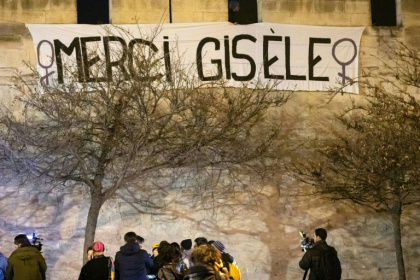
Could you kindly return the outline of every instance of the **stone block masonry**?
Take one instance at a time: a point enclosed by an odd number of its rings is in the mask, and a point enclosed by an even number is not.
[[[302,254],[299,244],[300,238],[298,231],[302,230],[311,233],[315,227],[324,227],[329,231],[327,241],[337,249],[343,266],[343,279],[398,279],[392,235],[392,229],[389,217],[346,202],[331,202],[317,197],[295,196],[305,188],[289,177],[284,170],[276,170],[276,182],[267,185],[249,184],[256,193],[252,200],[245,200],[246,194],[237,194],[234,205],[225,202],[214,208],[207,208],[209,199],[204,195],[170,191],[157,196],[160,208],[156,209],[142,203],[143,193],[139,192],[132,195],[122,191],[104,205],[99,218],[96,239],[105,243],[107,255],[114,256],[124,242],[122,236],[128,231],[135,231],[146,239],[145,247],[150,253],[152,244],[165,240],[179,242],[184,239],[205,236],[209,239],[222,241],[237,261],[242,271],[244,280],[288,280],[301,279],[304,273],[297,267]],[[0,173],[0,251],[9,256],[14,249],[13,237],[22,232],[29,234],[34,230],[44,239],[44,253],[48,266],[48,279],[77,279],[82,264],[84,228],[88,209],[89,193],[82,187],[51,191],[51,186],[40,186],[31,182],[21,187],[12,174]],[[360,67],[380,67],[375,57],[382,47],[380,39],[397,39],[417,48],[420,44],[420,0],[397,0],[401,13],[402,25],[397,27],[370,27],[370,0],[259,0],[259,18],[264,22],[332,26],[366,26],[361,42]],[[16,93],[12,87],[16,82],[15,75],[16,71],[28,72],[21,61],[36,62],[35,52],[25,23],[77,24],[77,0],[0,0],[0,104],[12,104]],[[302,138],[314,137],[321,140],[328,136],[325,132],[335,115],[358,96],[340,95],[327,107],[322,106],[326,96],[321,92],[301,92],[296,94],[279,114],[282,118],[281,125],[287,127],[289,143]],[[162,0],[111,0],[111,17],[114,24],[169,22],[169,2]],[[227,21],[227,0],[172,0],[173,23]],[[417,233],[420,229],[417,219],[420,213],[417,206],[408,206],[403,215],[403,243],[408,279],[420,279],[419,261],[420,243]],[[294,156],[292,152],[284,158],[285,162]],[[197,201],[191,201],[191,197],[196,197]]]

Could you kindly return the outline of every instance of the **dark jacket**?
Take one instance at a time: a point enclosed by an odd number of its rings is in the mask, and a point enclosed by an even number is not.
[[[337,259],[338,263],[336,268],[335,266],[335,270],[339,270],[341,276],[341,266],[338,260],[337,253],[334,247],[328,246],[325,240],[321,240],[316,242],[313,248],[307,250],[298,265],[304,270],[310,270],[309,280],[325,280],[322,278],[317,276],[320,271],[321,271],[323,264],[322,258],[323,254],[327,252],[334,255]]]
[[[158,272],[161,267],[162,269],[163,263],[161,255],[157,255],[156,257],[152,258],[153,260],[153,266],[150,270],[150,274],[157,275]]]
[[[159,270],[156,276],[158,280],[178,280],[183,279],[182,275],[179,273],[178,272],[176,268],[176,264],[172,263],[172,264],[163,265]]]
[[[38,250],[38,249],[32,246],[18,248],[12,253],[8,260],[8,263],[6,271],[6,280],[46,280],[45,274],[47,267],[45,260],[42,255]]]
[[[108,280],[109,275],[111,266],[111,261],[109,257],[106,257],[102,255],[98,255],[100,256],[94,256],[92,260],[90,260],[82,267],[81,272],[79,278],[79,280]]]
[[[184,279],[191,280],[229,280],[228,276],[224,274],[217,271],[212,267],[211,266],[198,264],[190,268],[189,273]]]
[[[139,244],[135,242],[129,242],[120,248],[120,250],[116,255],[114,263],[115,269],[115,280],[147,280],[147,268],[151,268],[153,265],[153,261],[145,250],[140,249]]]
[[[221,253],[221,259],[223,263],[223,266],[227,268],[229,272],[229,263],[233,263],[234,261],[233,255],[232,257],[229,253]]]

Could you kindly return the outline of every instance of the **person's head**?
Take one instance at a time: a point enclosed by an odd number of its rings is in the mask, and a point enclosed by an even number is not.
[[[18,247],[25,247],[32,246],[32,245],[25,234],[18,234],[14,239],[14,244]]]
[[[185,250],[190,250],[192,246],[192,240],[190,239],[184,239],[186,240],[182,240],[180,244],[182,249]]]
[[[91,260],[93,255],[93,246],[89,246],[87,249],[86,254],[87,252],[88,260]]]
[[[225,249],[225,247],[223,243],[219,241],[214,241],[211,245],[216,248],[216,249],[222,253],[224,253]]]
[[[164,246],[169,245],[169,244],[170,243],[165,240],[164,240],[160,242],[158,248],[159,251],[160,249],[160,248]]]
[[[195,244],[195,247],[199,247],[200,246],[208,243],[207,239],[204,237],[199,237],[194,240]]]
[[[179,245],[176,243],[169,244],[169,243],[165,241],[160,243],[159,246],[158,252],[163,264],[176,263],[178,263],[181,258],[181,254]]]
[[[137,234],[134,232],[127,232],[124,236],[124,240],[126,243],[135,242],[137,241]]]
[[[153,243],[152,249],[152,253],[153,257],[157,257],[159,255],[158,251],[159,245],[159,243],[155,243],[154,245]]]
[[[171,244],[165,240],[164,240],[160,242],[158,246],[158,249],[157,249],[159,256],[161,253],[161,251],[164,251],[166,246],[168,246]]]
[[[181,248],[179,244],[176,242],[172,242],[171,245],[172,246],[178,251],[181,252]]]
[[[100,255],[104,254],[105,248],[104,244],[102,242],[98,241],[94,243],[92,247],[93,247],[93,255],[95,255],[93,256]]]
[[[327,236],[327,231],[325,229],[321,228],[317,228],[315,231],[314,238],[315,242],[316,242],[320,240],[326,240]]]
[[[138,235],[136,237],[136,241],[139,245],[142,250],[143,248],[143,244],[145,240],[144,239],[144,238]]]
[[[211,245],[207,244],[202,245],[195,248],[194,249],[191,255],[191,262],[195,264],[201,264],[213,266],[221,260],[221,253],[215,248]]]

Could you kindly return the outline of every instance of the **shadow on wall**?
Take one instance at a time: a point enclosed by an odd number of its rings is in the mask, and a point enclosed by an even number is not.
[[[166,184],[145,183],[140,187],[132,187],[120,191],[118,197],[107,202],[100,214],[96,239],[105,242],[107,249],[106,254],[112,257],[123,243],[121,236],[127,231],[133,230],[146,238],[146,249],[150,251],[151,244],[164,240],[179,242],[184,239],[202,236],[222,241],[241,267],[244,279],[301,279],[304,273],[297,265],[302,255],[298,231],[302,230],[310,234],[316,227],[325,227],[329,233],[328,243],[337,248],[343,267],[343,279],[359,279],[369,277],[373,279],[396,276],[395,253],[392,243],[392,228],[388,218],[371,211],[360,209],[352,203],[335,203],[314,197],[300,196],[295,182],[286,176],[278,173],[275,185],[246,176],[241,177],[242,187],[232,186],[226,181],[224,187],[216,185],[211,188],[199,187],[192,189],[184,184],[189,177],[179,175],[176,181],[169,180]],[[7,257],[14,250],[13,237],[22,232],[29,234],[34,230],[44,239],[44,253],[48,266],[48,279],[74,279],[80,271],[82,263],[84,230],[86,219],[88,194],[84,188],[76,186],[49,189],[44,186],[20,187],[12,181],[3,183],[0,199],[2,245],[1,250]],[[418,273],[410,264],[419,257],[414,246],[420,245],[418,241],[405,237],[405,248],[412,247],[408,252],[407,267],[411,267],[409,274],[414,279]],[[418,227],[415,219],[410,218],[416,210],[404,219],[404,225],[414,233]],[[215,180],[214,184],[222,182]]]
[[[80,270],[81,260],[80,254],[82,250],[81,238],[83,237],[85,220],[87,211],[84,207],[83,201],[88,195],[82,188],[75,186],[58,186],[54,187],[43,185],[32,185],[27,182],[23,184],[19,183],[16,176],[2,177],[0,182],[2,191],[0,197],[0,220],[1,252],[8,258],[15,248],[13,241],[15,236],[21,233],[31,235],[35,230],[37,237],[42,238],[43,250],[43,254],[48,266],[47,273],[47,279],[60,279],[55,277],[57,267],[63,275],[70,271],[74,273],[74,269]],[[66,254],[66,261],[61,257]]]

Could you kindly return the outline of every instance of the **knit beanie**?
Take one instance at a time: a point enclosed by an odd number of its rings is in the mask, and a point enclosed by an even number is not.
[[[224,244],[219,241],[214,241],[211,245],[217,249],[222,253],[224,253],[225,248]]]
[[[96,252],[104,252],[104,244],[102,242],[98,241],[94,243],[93,246],[93,251]]]
[[[191,249],[192,245],[192,241],[191,239],[188,239],[181,241],[181,245],[180,243],[181,247],[185,250],[187,250]]]

